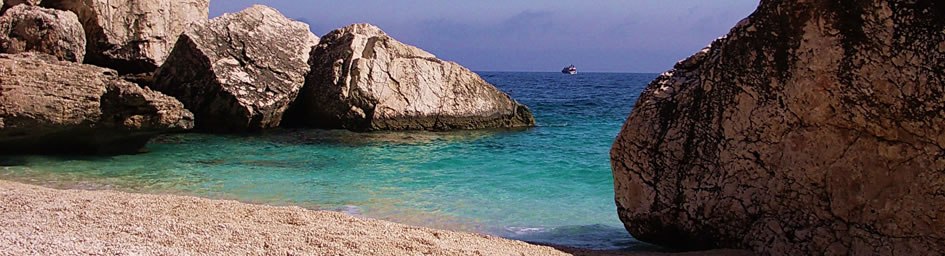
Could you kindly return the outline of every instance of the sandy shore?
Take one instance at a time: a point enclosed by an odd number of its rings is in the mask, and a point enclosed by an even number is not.
[[[570,253],[585,254],[597,254],[591,251],[558,249],[484,235],[408,226],[385,221],[355,217],[335,212],[309,210],[297,207],[278,207],[180,196],[135,194],[111,191],[58,190],[0,180],[0,255],[194,255],[198,254],[257,255],[566,255]]]

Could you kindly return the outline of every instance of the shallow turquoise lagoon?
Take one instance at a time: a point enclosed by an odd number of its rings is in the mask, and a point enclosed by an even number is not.
[[[70,156],[28,156],[0,157],[0,178],[60,188],[109,189],[135,192],[180,194],[276,205],[295,205],[315,209],[333,210],[414,225],[491,234],[514,239],[594,249],[639,249],[651,247],[631,239],[617,217],[613,197],[613,183],[609,160],[609,149],[640,92],[657,74],[603,74],[587,73],[571,76],[555,73],[482,73],[484,78],[532,109],[540,127],[521,130],[491,130],[444,132],[393,132],[357,133],[338,131],[281,129],[250,136],[187,134],[168,135],[151,141],[147,154],[106,157]]]

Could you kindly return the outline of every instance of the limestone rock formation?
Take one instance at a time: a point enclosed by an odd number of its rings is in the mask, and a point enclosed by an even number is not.
[[[309,70],[307,63],[311,49],[318,43],[318,39],[309,29],[308,24],[290,20],[274,9],[265,6],[257,5],[240,12],[221,16],[206,23],[196,25],[182,35],[170,57],[154,76],[153,88],[178,98],[197,115],[197,127],[202,130],[221,131],[251,131],[279,126],[284,112],[296,97],[305,82],[305,76]]]
[[[299,104],[293,105],[293,113],[311,125],[323,128],[343,128],[360,131],[381,130],[430,129],[468,129],[502,127],[525,127],[534,125],[534,120],[529,109],[482,79],[478,75],[455,63],[439,60],[433,55],[415,47],[398,42],[376,27],[368,24],[356,24],[330,32],[323,37],[311,56],[312,70],[307,79]]]
[[[0,10],[0,14],[15,6],[22,4],[33,6],[37,5],[42,1],[40,0],[0,0]]]
[[[205,22],[208,18],[209,0],[44,0],[39,4],[44,7],[71,11],[77,14],[84,28],[87,39],[86,63],[93,64],[118,70],[121,73],[144,73],[153,71],[162,64],[173,47],[178,37],[189,25],[200,22]]]
[[[644,91],[618,137],[611,152],[619,216],[633,236],[641,240],[664,245],[692,248],[734,247],[751,249],[757,252],[787,255],[819,254],[836,255],[934,255],[945,251],[945,40],[945,4],[934,1],[821,1],[763,1],[756,12],[701,52],[677,64],[674,69],[660,76]]]
[[[179,101],[160,93],[143,88],[119,78],[115,71],[95,66],[57,60],[52,56],[34,53],[23,53],[15,55],[0,54],[0,153],[135,153],[151,138],[158,133],[189,129],[193,127],[193,116]]]
[[[82,62],[85,56],[86,38],[81,24],[76,15],[71,12],[51,9],[28,5],[17,5],[4,13],[0,18],[0,53],[17,53],[31,51],[50,54],[62,60],[77,62]]]

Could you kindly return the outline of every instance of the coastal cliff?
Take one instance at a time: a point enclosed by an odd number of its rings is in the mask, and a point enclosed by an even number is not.
[[[611,154],[618,213],[630,233],[640,240],[668,246],[692,249],[721,248],[744,248],[767,254],[827,254],[932,255],[945,249],[945,146],[945,4],[934,1],[856,1],[822,0],[814,1],[763,1],[754,13],[734,27],[729,34],[657,78],[645,89],[615,142]]]

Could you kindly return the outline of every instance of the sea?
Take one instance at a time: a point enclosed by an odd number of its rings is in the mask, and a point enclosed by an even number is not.
[[[483,78],[531,109],[537,121],[535,128],[434,132],[387,132],[357,133],[340,130],[278,129],[251,135],[214,135],[194,133],[165,135],[152,140],[147,146],[150,152],[136,155],[106,156],[0,156],[0,179],[65,189],[114,190],[142,193],[186,195],[259,204],[300,206],[311,209],[338,211],[353,215],[433,228],[480,233],[537,243],[601,250],[650,250],[658,248],[636,240],[629,235],[617,217],[609,152],[612,144],[641,92],[659,74],[611,73],[580,73],[576,75],[557,73],[477,72]]]

